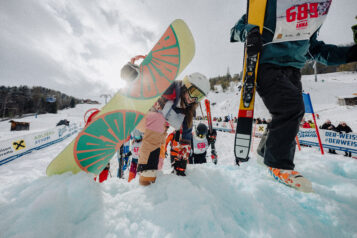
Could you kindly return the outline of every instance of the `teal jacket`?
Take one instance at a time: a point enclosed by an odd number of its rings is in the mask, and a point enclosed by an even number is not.
[[[317,40],[318,30],[311,36],[309,40],[292,41],[276,43],[271,43],[273,39],[276,25],[276,0],[267,0],[266,15],[265,13],[264,27],[262,35],[263,45],[260,58],[260,64],[267,63],[283,66],[289,66],[301,69],[307,60],[316,60],[321,63],[327,65],[338,65],[346,63],[348,53],[351,47],[342,47],[334,45],[326,44],[322,41]],[[230,42],[245,42],[247,34],[251,29],[255,27],[254,25],[247,24],[247,18],[245,14],[242,17],[231,30],[231,35]]]

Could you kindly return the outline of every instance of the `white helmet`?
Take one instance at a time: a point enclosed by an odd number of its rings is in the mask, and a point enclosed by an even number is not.
[[[192,85],[194,86],[204,93],[204,94],[206,97],[210,89],[210,84],[208,79],[207,78],[207,77],[200,73],[196,72],[186,76],[183,80],[183,82],[187,89],[188,88],[192,86]],[[193,84],[191,85],[189,84]]]

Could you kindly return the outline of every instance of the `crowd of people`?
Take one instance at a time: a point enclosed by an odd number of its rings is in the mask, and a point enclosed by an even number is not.
[[[334,131],[340,133],[349,133],[353,132],[351,128],[347,125],[347,123],[343,121],[338,124],[338,126],[334,126],[331,122],[330,120],[326,120],[324,124],[319,127],[321,129]],[[336,154],[336,151],[333,149],[329,149],[328,153]],[[351,152],[345,152],[345,156],[351,157]],[[312,127],[308,127],[306,128],[310,128]]]
[[[225,122],[234,121],[232,122],[237,123],[238,119],[238,117],[234,117],[227,115],[228,116],[218,117],[213,117],[212,121],[213,120],[215,122]],[[254,118],[253,121],[254,124],[267,124],[272,120],[270,119],[261,118],[257,117],[259,118]],[[197,116],[196,115],[195,120],[207,120],[207,117],[205,116]]]
[[[151,108],[144,118],[136,128],[131,136],[132,142],[125,142],[118,154],[119,169],[118,170],[118,177],[122,178],[126,169],[130,166],[128,180],[132,180],[138,172],[139,176],[139,184],[145,186],[155,182],[157,171],[161,169],[167,153],[167,144],[171,141],[171,150],[170,154],[171,160],[172,172],[180,176],[185,176],[187,163],[205,163],[206,149],[215,143],[216,133],[213,129],[208,132],[207,127],[204,130],[205,125],[198,125],[193,131],[193,120],[199,103],[207,94],[210,88],[209,80],[203,75],[199,73],[194,73],[184,77],[183,80],[176,80],[170,86]],[[121,69],[121,78],[129,82],[136,80],[139,76],[138,67],[130,62]],[[174,132],[167,136],[169,127],[174,128]],[[129,144],[136,145],[129,151]],[[212,153],[216,162],[218,155]],[[133,154],[131,163],[129,163],[129,156]]]
[[[165,142],[161,144],[158,156],[157,170],[162,170],[166,158],[170,153],[170,162],[173,173],[179,176],[186,176],[186,170],[187,164],[200,164],[207,163],[207,152],[209,147],[214,148],[216,140],[217,134],[216,130],[209,131],[207,126],[203,123],[199,123],[192,132],[191,143],[192,147],[188,155],[187,159],[183,160],[180,157],[180,140],[182,137],[182,130],[174,130],[166,137]],[[135,129],[132,133],[130,139],[122,145],[118,153],[118,167],[117,178],[126,179],[130,182],[137,176],[138,164],[144,133],[141,132]],[[110,162],[99,175],[98,180],[100,183],[105,182],[110,174]],[[211,153],[212,162],[217,164],[217,153],[212,148]],[[166,129],[170,129],[168,123],[165,123]],[[97,176],[94,180],[97,181]]]

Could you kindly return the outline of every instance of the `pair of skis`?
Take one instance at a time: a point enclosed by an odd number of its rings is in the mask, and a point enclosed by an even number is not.
[[[212,120],[210,105],[210,101],[207,99],[205,99],[205,104],[207,115],[207,117],[209,129],[210,134],[212,134],[213,131]],[[215,164],[217,164],[217,153],[215,148],[215,144],[213,142],[211,145],[211,154],[212,162]]]
[[[244,61],[243,70],[243,86],[241,90],[241,96],[236,129],[234,144],[235,159],[238,166],[241,162],[245,162],[249,160],[249,154],[252,136],[252,129],[254,110],[254,102],[255,98],[256,84],[259,60],[259,53],[254,55],[248,55],[246,44],[245,45]],[[258,26],[261,34],[262,34],[264,23],[265,12],[267,0],[248,0],[247,3],[248,24]]]

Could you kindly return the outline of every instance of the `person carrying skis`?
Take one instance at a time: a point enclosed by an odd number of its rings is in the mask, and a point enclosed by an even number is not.
[[[128,183],[136,177],[138,161],[139,156],[139,152],[142,142],[142,138],[143,138],[142,134],[139,130],[135,129],[134,130],[132,133],[132,141],[131,145],[132,157],[130,165],[128,180]]]
[[[198,164],[207,163],[206,156],[208,147],[211,145],[215,144],[216,137],[217,133],[215,129],[212,130],[212,133],[209,133],[208,129],[206,125],[202,123],[199,123],[196,128],[196,129],[193,133],[191,144],[192,144],[192,148],[191,153],[189,159],[189,164]],[[217,157],[216,152],[212,153],[214,151],[211,151],[211,155],[212,159],[216,159]]]
[[[156,181],[156,173],[158,168],[160,149],[160,145],[165,143],[166,134],[165,131],[165,121],[169,122],[170,126],[177,130],[182,129],[182,134],[179,141],[178,152],[178,156],[173,165],[176,174],[181,175],[185,175],[186,164],[190,153],[191,147],[192,127],[194,115],[198,104],[207,94],[210,88],[209,80],[203,75],[199,73],[194,73],[184,77],[183,81],[175,80],[149,111],[137,128],[145,133],[144,135],[139,155],[138,170],[140,174],[139,183],[145,187]],[[122,79],[129,75],[134,81],[138,74],[127,72],[134,69],[129,66],[124,66],[121,73]]]
[[[267,0],[263,31],[260,35],[258,27],[247,23],[247,16],[243,15],[231,30],[230,42],[246,42],[246,54],[255,55],[260,51],[260,56],[257,79],[257,91],[273,118],[269,126],[265,146],[264,154],[260,154],[264,159],[264,164],[268,166],[270,173],[276,180],[294,188],[305,187],[307,191],[312,191],[311,182],[305,178],[298,172],[294,170],[295,138],[299,129],[299,125],[304,114],[304,104],[302,96],[301,74],[300,70],[307,60],[315,60],[327,65],[337,65],[357,61],[357,46],[339,46],[326,44],[317,40],[317,36],[331,4],[331,0],[317,0],[313,2],[306,0],[293,0],[287,1]]]

